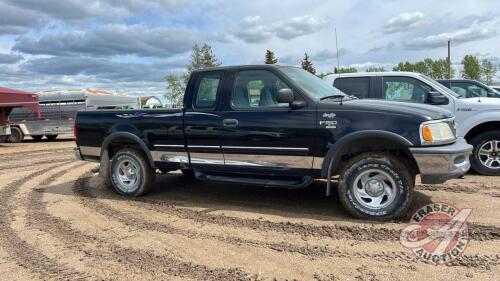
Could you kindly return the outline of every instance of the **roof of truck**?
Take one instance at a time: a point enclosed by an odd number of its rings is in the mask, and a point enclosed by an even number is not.
[[[250,69],[259,68],[264,69],[269,68],[267,69],[286,68],[299,68],[295,66],[284,65],[274,64],[255,64],[253,65],[238,65],[220,66],[216,67],[206,68],[195,70],[192,72],[200,72],[212,70],[235,70]]]

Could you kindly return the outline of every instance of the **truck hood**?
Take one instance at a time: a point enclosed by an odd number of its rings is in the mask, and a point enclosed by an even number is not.
[[[475,97],[476,98],[466,98],[458,99],[457,102],[457,109],[466,107],[471,108],[475,111],[492,110],[496,110],[500,111],[500,99],[498,98],[489,98],[483,97],[479,98]]]
[[[348,110],[357,110],[378,112],[390,114],[409,116],[417,116],[424,119],[430,120],[434,120],[452,118],[453,114],[449,111],[436,106],[422,104],[412,103],[374,99],[358,99],[354,100],[343,101],[343,106]],[[323,105],[333,103],[326,100],[320,103]]]

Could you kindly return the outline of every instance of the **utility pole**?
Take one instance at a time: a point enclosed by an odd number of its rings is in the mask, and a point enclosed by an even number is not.
[[[448,75],[449,79],[452,79],[451,74],[451,40],[448,40],[448,55],[447,59],[448,67]]]
[[[338,72],[339,70],[340,72],[340,67],[339,54],[338,43],[338,39],[337,34],[336,27],[334,28],[335,32],[336,48],[337,65]]]

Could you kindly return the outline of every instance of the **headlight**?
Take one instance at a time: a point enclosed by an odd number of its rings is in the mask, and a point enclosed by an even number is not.
[[[446,144],[452,142],[456,140],[455,129],[455,122],[452,118],[448,120],[441,120],[425,122],[421,124],[420,129],[420,133],[421,141],[422,145],[433,145]]]

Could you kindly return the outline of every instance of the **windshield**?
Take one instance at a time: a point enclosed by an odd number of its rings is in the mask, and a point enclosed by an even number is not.
[[[434,88],[446,93],[457,98],[461,98],[461,96],[450,89],[441,84],[433,79],[426,76],[422,74],[419,75],[419,76]]]
[[[318,100],[324,97],[338,95],[346,95],[332,85],[320,78],[302,69],[293,67],[285,67],[279,69],[283,72],[296,83],[297,87],[298,86],[310,96]]]

